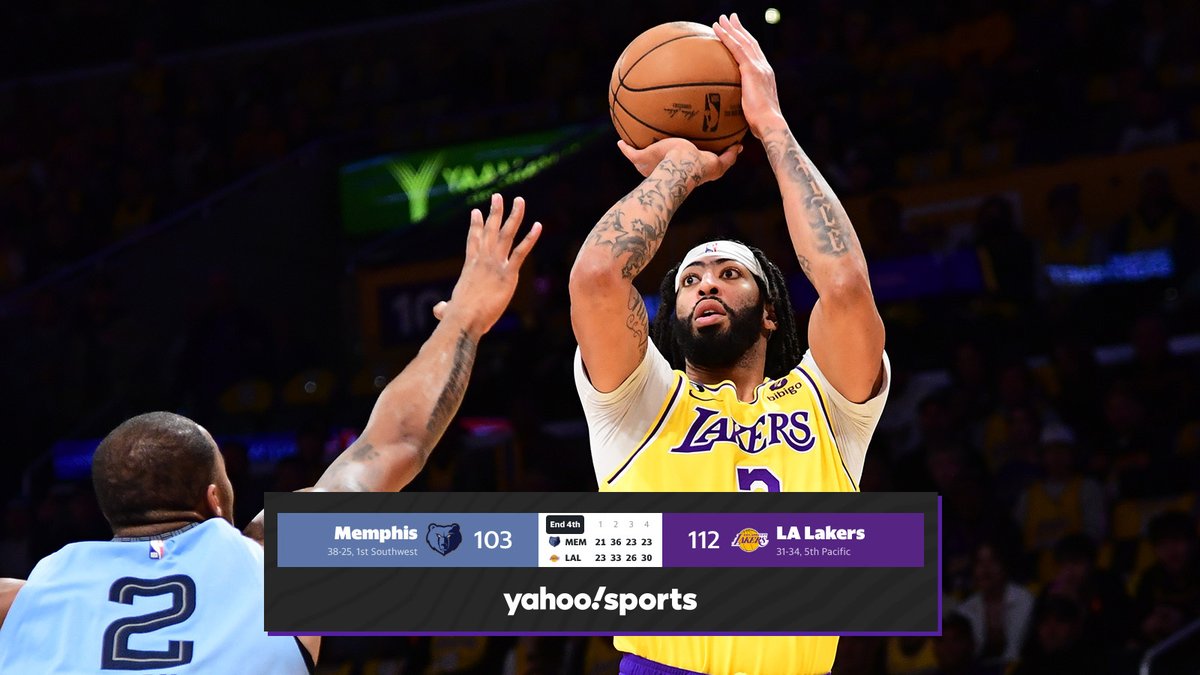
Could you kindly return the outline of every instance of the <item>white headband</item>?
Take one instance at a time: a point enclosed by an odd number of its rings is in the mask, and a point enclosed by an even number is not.
[[[688,266],[703,259],[726,259],[736,261],[744,266],[763,283],[767,283],[762,267],[749,248],[742,244],[726,240],[719,240],[705,243],[695,247],[686,254],[681,262],[675,278],[675,290],[678,291]]]

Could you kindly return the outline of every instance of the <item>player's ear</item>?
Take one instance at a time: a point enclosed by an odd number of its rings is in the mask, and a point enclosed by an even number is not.
[[[764,303],[763,318],[763,329],[765,332],[772,333],[778,328],[777,315],[773,303],[768,302]]]
[[[226,514],[224,513],[218,488],[215,484],[209,484],[206,489],[206,493],[205,497],[206,505],[210,514],[219,518],[225,518]]]

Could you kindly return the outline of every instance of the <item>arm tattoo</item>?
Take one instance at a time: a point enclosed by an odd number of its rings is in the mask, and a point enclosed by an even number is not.
[[[626,317],[626,327],[634,334],[638,341],[638,352],[642,357],[646,353],[648,338],[648,316],[645,303],[636,288],[631,288],[628,300],[628,313]]]
[[[836,197],[828,195],[818,172],[801,150],[789,130],[782,133],[768,133],[764,144],[769,161],[778,177],[789,180],[802,189],[803,201],[815,239],[817,252],[834,257],[839,257],[849,252],[852,244],[852,231],[849,223],[844,217],[840,217],[834,207]]]
[[[368,442],[364,442],[360,444],[356,442],[352,448],[347,452],[350,459],[361,462],[374,460],[380,455],[374,448],[372,444]]]
[[[796,255],[801,268],[806,277],[811,283],[812,275],[811,264],[807,257],[802,255]]]
[[[455,346],[454,359],[450,372],[427,423],[426,430],[432,434],[439,435],[445,430],[462,401],[476,354],[476,344],[465,331],[462,331]],[[418,449],[422,464],[426,460],[430,449],[429,444],[424,444]]]
[[[615,261],[625,257],[620,267],[623,278],[628,280],[639,274],[656,252],[670,220],[691,189],[700,183],[701,176],[696,162],[690,159],[678,160],[665,159],[654,172],[606,213],[589,235],[585,246],[610,246]],[[633,211],[629,216],[625,210]]]

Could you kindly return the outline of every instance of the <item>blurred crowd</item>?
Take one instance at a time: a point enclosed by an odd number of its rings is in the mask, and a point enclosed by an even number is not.
[[[445,143],[607,117],[603,89],[613,61],[638,28],[681,18],[708,20],[729,9],[719,2],[698,1],[668,10],[630,1],[592,5],[520,3],[462,21],[457,14],[292,42],[266,43],[190,59],[161,52],[190,42],[172,37],[186,28],[162,7],[150,8],[132,28],[116,3],[74,3],[63,7],[60,25],[116,23],[108,41],[128,37],[128,61],[114,70],[50,81],[12,80],[0,89],[0,292],[78,260],[312,140],[345,133],[370,133],[382,150]],[[840,192],[851,194],[1098,153],[1125,152],[1195,138],[1200,119],[1200,9],[1183,0],[989,3],[980,1],[905,7],[883,2],[822,2],[784,10],[778,25],[762,25],[756,6],[743,9],[774,62],[785,109],[810,154]],[[188,36],[217,23],[197,15]],[[47,28],[25,16],[8,27]],[[367,19],[380,9],[370,2],[360,10]],[[536,49],[525,44],[527,35],[537,35]],[[561,30],[569,25],[587,25],[587,31]]]
[[[1200,387],[1198,222],[1178,192],[1179,175],[1147,172],[1136,199],[1101,223],[1085,222],[1078,185],[1058,184],[1043,205],[1047,227],[1034,233],[1002,194],[982,201],[961,231],[914,232],[892,191],[920,183],[1187,141],[1200,129],[1200,6],[1185,1],[945,3],[927,7],[828,0],[783,10],[779,25],[755,27],[779,74],[783,105],[802,143],[842,197],[869,196],[870,208],[856,223],[871,264],[956,251],[972,252],[983,270],[977,290],[881,301],[894,373],[891,397],[863,470],[862,490],[936,491],[944,496],[944,636],[933,638],[844,638],[836,674],[1129,673],[1144,650],[1200,616]],[[0,292],[18,289],[133,234],[311,141],[355,135],[380,152],[477,139],[606,117],[602,88],[616,55],[639,28],[674,18],[705,19],[727,8],[707,1],[666,14],[637,2],[609,2],[602,7],[530,3],[474,21],[443,21],[193,59],[176,59],[150,36],[136,40],[127,68],[45,84],[17,82],[0,89]],[[149,365],[127,306],[100,273],[76,297],[38,293],[17,331],[3,336],[5,378],[25,384],[4,413],[12,459],[23,467],[68,429],[96,435],[146,406],[186,410],[218,436],[237,496],[239,526],[261,508],[263,492],[310,486],[366,419],[376,393],[408,357],[370,359],[345,344],[297,345],[270,301],[214,272],[163,360]],[[537,218],[549,226],[526,274],[530,292],[483,343],[461,415],[411,489],[594,491],[585,427],[573,391],[566,275],[586,229],[634,182],[608,146],[588,150],[521,188]],[[616,654],[604,639],[464,638],[329,639],[320,673],[615,673]],[[87,482],[56,480],[49,465],[32,465],[24,486],[17,471],[6,477],[0,536],[0,576],[25,576],[34,561],[68,542],[109,537]],[[761,152],[749,151],[720,185],[700,192],[680,211],[677,237],[736,237],[765,248],[789,275],[799,277],[780,222],[777,240],[762,240],[761,207],[779,199]],[[1112,254],[1165,249],[1175,265],[1165,277],[1090,288],[1064,287],[1050,279],[1050,266],[1100,264]],[[257,461],[237,433],[271,431],[292,436],[295,453],[274,462]],[[130,375],[135,366],[161,373],[166,399],[148,401]],[[665,263],[657,260],[640,287],[652,295]]]

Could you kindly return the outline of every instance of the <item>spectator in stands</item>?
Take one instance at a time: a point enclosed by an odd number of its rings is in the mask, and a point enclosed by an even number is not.
[[[937,666],[934,638],[913,636],[900,637],[896,636],[888,638],[885,651],[885,670],[888,675],[926,675],[932,672]]]
[[[1103,237],[1093,230],[1083,218],[1079,185],[1074,183],[1063,183],[1055,186],[1047,196],[1046,208],[1048,215],[1047,226],[1039,240],[1039,258],[1042,265],[1087,265],[1102,262],[1106,253]]]
[[[1012,567],[1010,554],[994,542],[984,542],[976,548],[974,563],[975,592],[956,609],[970,621],[974,639],[976,654],[985,665],[1001,665],[1015,663],[1019,658],[1030,620],[1034,599],[1028,590],[1010,580],[1009,571]]]
[[[1054,547],[1054,558],[1057,568],[1054,577],[1043,588],[1036,602],[1034,614],[1052,597],[1061,597],[1073,600],[1084,611],[1084,637],[1090,642],[1115,650],[1126,643],[1132,624],[1132,602],[1120,580],[1113,573],[1096,567],[1097,547],[1087,534],[1078,533],[1065,536]]]
[[[1162,637],[1177,620],[1184,623],[1200,616],[1200,555],[1196,520],[1190,515],[1176,510],[1159,515],[1151,521],[1148,527],[1148,536],[1154,551],[1156,562],[1144,572],[1137,585],[1136,598],[1136,614],[1140,620],[1142,635],[1148,638]]]
[[[1063,422],[1078,431],[1096,427],[1095,421],[1101,417],[1101,400],[1103,392],[1102,375],[1094,354],[1094,350],[1088,339],[1074,331],[1060,330],[1052,340],[1048,370],[1043,371],[1042,385],[1049,395],[1051,406],[1060,414]],[[1082,440],[1086,442],[1095,440],[1094,433],[1085,433]]]
[[[926,252],[926,248],[907,228],[904,222],[902,205],[895,197],[887,193],[883,193],[872,198],[869,203],[867,216],[868,224],[863,229],[863,238],[862,243],[865,253],[871,260],[908,257]]]
[[[1153,169],[1142,178],[1140,193],[1135,208],[1116,223],[1108,249],[1114,253],[1124,253],[1154,249],[1169,249],[1174,259],[1177,278],[1185,278],[1195,269],[1200,258],[1200,235],[1194,214],[1179,201],[1174,192],[1167,174],[1163,169]]]
[[[1041,450],[1040,442],[1043,426],[1042,416],[1032,402],[1027,401],[1008,406],[1004,419],[1006,432],[1003,442],[994,448],[994,454],[990,455],[992,470],[994,474],[996,494],[1003,508],[1012,509],[1023,492],[1041,476],[1040,458]]]
[[[1156,466],[1155,457],[1166,460],[1165,451],[1170,447],[1168,430],[1148,424],[1146,406],[1127,381],[1117,380],[1109,386],[1104,402],[1104,426],[1096,451],[1089,457],[1089,471],[1095,475],[1106,476],[1108,492],[1124,497],[1137,498],[1176,493],[1181,480],[1186,480],[1186,476],[1171,475],[1174,468],[1166,461]]]
[[[118,185],[118,200],[112,216],[112,232],[116,237],[121,238],[137,231],[151,223],[156,215],[156,197],[148,188],[143,172],[138,168],[130,166],[121,170]]]
[[[1019,551],[1021,544],[1020,532],[1011,521],[1006,510],[997,505],[994,491],[979,471],[965,472],[943,495],[944,502],[943,545],[943,582],[945,591],[957,600],[963,599],[971,590],[974,584],[974,562],[978,548],[986,543],[997,542],[999,550]]]
[[[1133,360],[1118,370],[1122,377],[1129,382],[1134,395],[1147,408],[1147,423],[1153,427],[1173,431],[1191,414],[1195,412],[1197,404],[1197,374],[1189,361],[1173,354],[1169,341],[1170,335],[1165,318],[1159,314],[1146,314],[1137,319],[1131,332],[1130,341],[1134,351]]]
[[[959,612],[952,612],[944,617],[942,624],[943,635],[933,639],[937,666],[934,675],[999,675],[1001,668],[993,666],[989,667],[982,666],[976,655],[978,649],[971,620]]]
[[[283,129],[284,125],[273,118],[271,109],[265,102],[259,101],[251,106],[247,115],[247,123],[245,129],[234,141],[233,159],[235,167],[241,171],[247,172],[271,161],[281,158],[287,152],[287,139]]]
[[[1002,196],[992,196],[984,201],[977,211],[974,234],[974,244],[980,256],[986,287],[1000,299],[1016,302],[1027,302],[1033,299],[1034,283],[1034,251],[1032,243],[1018,228],[1012,204]]]
[[[1137,92],[1132,102],[1132,107],[1128,114],[1129,120],[1122,130],[1117,146],[1118,152],[1126,153],[1156,146],[1171,145],[1179,142],[1182,136],[1180,123],[1170,111],[1162,91],[1158,86],[1146,82]]]
[[[1065,597],[1053,596],[1046,601],[1035,615],[1032,633],[1017,667],[1012,675],[1095,675],[1103,672],[1107,663],[1101,650],[1096,645],[1085,640],[1083,610],[1076,601]]]
[[[1026,553],[1036,553],[1050,548],[1065,535],[1083,532],[1094,540],[1103,540],[1105,532],[1105,505],[1102,487],[1094,480],[1084,475],[1076,464],[1076,436],[1070,428],[1060,423],[1046,425],[1041,434],[1041,476],[1021,494],[1014,510],[1014,519],[1022,529]]]

